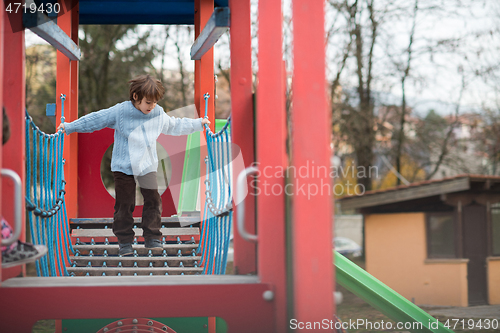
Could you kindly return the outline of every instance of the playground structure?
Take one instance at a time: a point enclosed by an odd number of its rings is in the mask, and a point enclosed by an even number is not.
[[[103,332],[124,325],[141,325],[162,331],[174,331],[156,319],[161,318],[199,320],[208,324],[200,332],[219,332],[223,326],[230,332],[287,332],[291,318],[301,322],[335,322],[333,294],[335,281],[331,243],[332,198],[330,192],[312,195],[296,191],[289,197],[282,191],[278,194],[248,195],[244,202],[234,207],[240,232],[234,234],[234,275],[167,276],[103,276],[71,277],[60,272],[57,277],[15,278],[22,268],[2,269],[0,328],[6,332],[30,332],[34,323],[40,319],[75,320],[109,320],[100,326]],[[209,0],[148,2],[82,1],[63,0],[59,3],[64,14],[57,17],[57,24],[43,26],[36,23],[44,20],[39,13],[30,27],[57,48],[57,119],[61,118],[64,104],[66,121],[76,120],[78,112],[78,24],[123,24],[127,23],[194,24],[196,40],[191,53],[195,63],[195,104],[200,116],[204,109],[210,119],[214,119],[214,100],[204,96],[214,91],[212,46],[224,28],[224,16],[229,20],[231,39],[231,141],[240,148],[247,169],[239,178],[255,174],[271,188],[283,188],[297,180],[265,175],[266,168],[308,167],[313,161],[316,166],[329,168],[330,159],[329,138],[330,126],[325,87],[323,1],[293,0],[294,38],[292,137],[289,155],[286,150],[287,131],[285,109],[286,74],[282,58],[282,15],[281,0],[259,0],[259,6],[259,65],[256,106],[253,102],[251,58],[250,0]],[[21,11],[8,13],[6,9],[12,2],[2,3],[0,54],[0,101],[6,107],[11,123],[12,138],[0,151],[1,168],[14,170],[26,184],[25,150],[26,142],[24,62],[24,26],[29,26]],[[91,220],[93,224],[110,223],[102,218],[112,215],[112,200],[96,176],[101,157],[110,144],[112,131],[103,130],[96,133],[68,136],[64,146],[65,204],[68,218],[75,223]],[[431,332],[449,332],[441,325],[437,328],[430,327],[430,316],[337,254],[336,259],[338,281],[395,320],[405,322],[421,322],[424,326],[412,331]],[[2,181],[1,213],[10,221],[16,220],[10,182]],[[191,217],[176,216],[171,190],[163,193],[165,224]],[[299,180],[304,186],[330,183],[331,179],[327,175]],[[206,150],[199,148],[200,189],[204,184]],[[202,243],[206,238],[193,226],[186,240],[191,240],[197,233]],[[226,205],[219,212],[209,211],[213,215],[228,213],[232,208]],[[91,237],[80,236],[82,242],[92,242]],[[223,273],[224,267],[219,266],[213,273]],[[23,208],[20,220],[26,219]],[[202,202],[207,198],[200,191]]]

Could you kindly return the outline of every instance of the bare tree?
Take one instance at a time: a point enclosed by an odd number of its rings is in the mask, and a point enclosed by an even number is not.
[[[187,100],[187,92],[185,72],[183,59],[182,58],[182,54],[180,44],[179,44],[181,39],[180,36],[180,28],[178,25],[176,28],[176,37],[174,40],[174,44],[177,51],[177,59],[179,67],[180,79],[180,88],[182,99],[182,104],[186,107],[188,103]],[[189,27],[187,27],[187,29],[192,29]],[[191,31],[188,31],[188,36],[190,32]]]
[[[80,45],[82,52],[82,59],[80,63],[79,98],[79,111],[80,115],[105,108],[128,99],[128,81],[135,76],[146,73],[156,73],[152,63],[155,54],[156,48],[149,43],[150,32],[139,33],[134,25],[119,25],[101,26],[95,25],[89,26],[85,25],[80,28],[82,37],[80,41]],[[124,48],[117,48],[117,42],[124,39],[135,40],[134,44]]]
[[[490,167],[487,171],[489,174],[496,175],[499,173],[500,155],[500,108],[494,109],[485,108],[484,112],[486,117],[486,123],[483,130],[479,135],[480,145],[488,158]]]
[[[163,44],[161,48],[161,54],[160,52],[161,61],[161,65],[158,77],[159,77],[159,80],[163,82],[164,81],[165,61],[165,57],[167,52],[167,48],[168,42],[170,38],[170,30],[171,26],[170,25],[166,25],[164,30],[165,34],[165,36],[163,39]]]
[[[346,134],[347,141],[353,147],[358,169],[362,176],[358,177],[358,183],[362,184],[366,190],[370,190],[372,186],[369,170],[372,165],[374,156],[373,150],[375,141],[374,122],[374,108],[372,92],[374,57],[374,50],[377,42],[379,22],[380,18],[374,7],[375,0],[356,0],[351,3],[347,0],[341,2],[335,1],[330,1],[331,7],[336,10],[342,12],[345,19],[348,38],[335,76],[331,85],[331,93],[334,119],[340,121],[340,131]],[[355,97],[345,91],[343,99],[337,103],[335,98],[342,73],[350,56],[354,60],[354,74],[356,82],[356,92]],[[329,30],[331,36],[334,29],[332,26]]]
[[[465,88],[466,88],[465,79],[462,75],[462,85],[459,94],[458,100],[456,104],[455,113],[453,122],[449,126],[445,136],[441,143],[437,161],[434,164],[432,171],[429,172],[426,179],[430,179],[436,174],[443,162],[445,158],[449,152],[450,146],[449,148],[450,140],[452,137],[453,131],[459,123],[459,116],[460,106]]]
[[[401,91],[402,95],[401,104],[401,115],[399,127],[399,133],[397,142],[396,153],[396,170],[399,175],[402,171],[402,152],[405,136],[405,120],[407,104],[406,101],[406,89],[405,85],[410,73],[413,51],[413,43],[415,35],[415,31],[417,18],[418,6],[419,1],[415,0],[415,3],[413,13],[413,18],[411,30],[409,37],[409,41],[408,46],[406,51],[407,55],[407,60],[402,72],[403,74],[401,78]],[[401,181],[400,177],[397,177],[397,185],[401,185]]]

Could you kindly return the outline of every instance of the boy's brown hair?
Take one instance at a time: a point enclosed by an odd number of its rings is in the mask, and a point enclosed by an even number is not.
[[[133,104],[136,100],[134,98],[134,94],[137,94],[137,101],[140,102],[145,97],[151,100],[156,102],[162,99],[165,91],[165,89],[160,81],[154,78],[149,75],[141,75],[129,81],[130,87],[130,99]]]

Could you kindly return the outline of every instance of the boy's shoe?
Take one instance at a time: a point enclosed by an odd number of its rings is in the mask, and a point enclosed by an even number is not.
[[[133,252],[132,243],[119,243],[119,255],[124,256],[133,254]]]
[[[149,239],[145,240],[145,247],[148,248],[163,248],[163,247],[160,240],[156,239]]]
[[[28,243],[17,241],[13,247],[9,247],[8,250],[2,252],[2,268],[7,268],[27,263],[33,262],[45,255],[47,252],[47,247],[43,245],[35,245]]]

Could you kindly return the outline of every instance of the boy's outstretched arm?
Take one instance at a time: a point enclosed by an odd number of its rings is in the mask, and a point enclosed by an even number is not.
[[[210,121],[206,118],[199,118],[195,119],[185,118],[175,118],[164,114],[164,123],[162,131],[163,134],[176,136],[181,135],[187,135],[199,131],[203,131],[203,124],[210,124]]]
[[[113,107],[95,112],[90,113],[78,119],[71,122],[62,123],[58,126],[57,131],[61,130],[68,135],[74,132],[85,133],[90,133],[107,127],[110,128],[114,128],[116,121],[116,113],[118,110],[119,105],[118,104]]]

